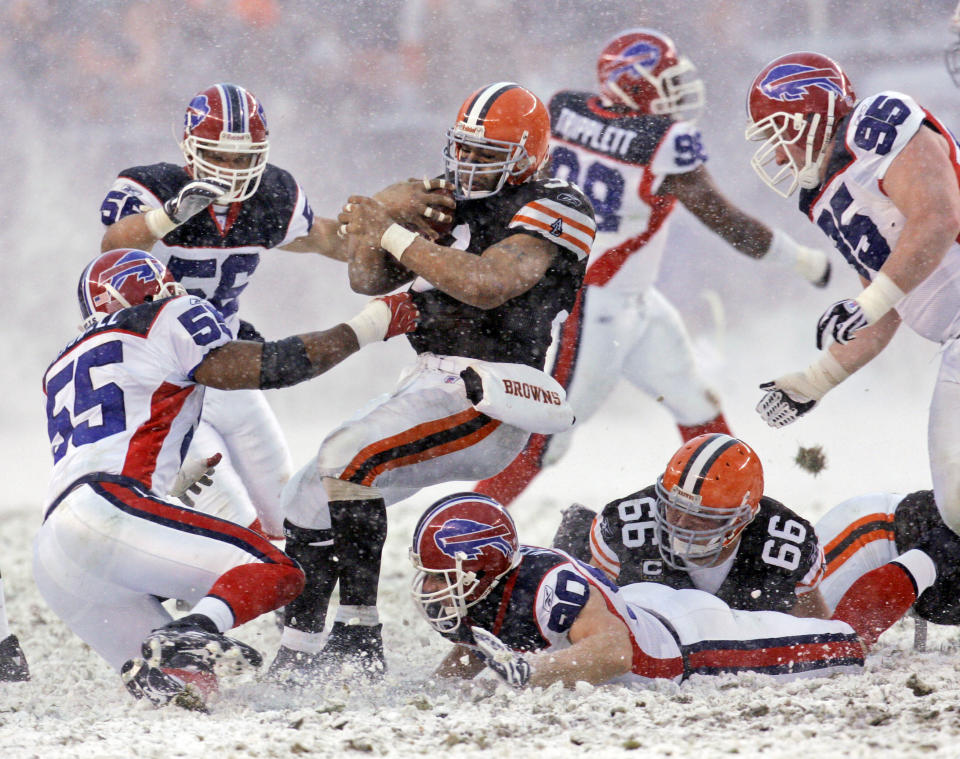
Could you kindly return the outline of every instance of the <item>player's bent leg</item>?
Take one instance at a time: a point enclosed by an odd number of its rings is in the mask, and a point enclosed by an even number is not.
[[[206,458],[216,453],[223,453],[223,458],[217,466],[210,485],[203,488],[195,497],[193,508],[204,513],[247,527],[257,519],[257,511],[249,496],[246,488],[235,468],[226,442],[219,432],[210,424],[202,420],[196,429],[190,448],[190,455],[202,458]]]
[[[263,392],[255,390],[221,391],[208,389],[204,401],[203,419],[212,424],[223,436],[232,465],[243,485],[265,531],[270,535],[281,535],[283,518],[280,494],[293,471],[292,460],[279,423]]]
[[[623,363],[623,374],[634,385],[652,397],[660,399],[673,416],[684,441],[709,432],[731,433],[723,416],[718,398],[699,370],[694,356],[690,337],[675,307],[654,288],[645,291],[643,305],[644,327],[632,345]]]
[[[898,554],[895,537],[894,514],[901,497],[897,494],[875,493],[848,499],[831,508],[814,526],[824,552],[826,567],[819,589],[831,613],[845,593],[858,578],[896,558]]]
[[[874,645],[882,633],[909,611],[920,594],[936,581],[936,568],[932,559],[921,549],[912,549],[899,556],[894,560],[859,577],[850,587],[836,605],[832,618],[846,622],[858,632],[864,644],[868,649]]]

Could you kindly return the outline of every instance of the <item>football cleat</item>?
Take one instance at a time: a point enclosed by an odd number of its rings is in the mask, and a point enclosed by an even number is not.
[[[266,680],[285,686],[296,687],[304,687],[313,684],[324,675],[324,669],[320,659],[320,653],[301,652],[281,645],[265,676]]]
[[[26,659],[16,636],[12,634],[0,641],[0,681],[26,681],[30,679],[30,675]]]
[[[206,704],[202,695],[190,685],[158,668],[151,666],[141,658],[135,658],[125,662],[121,669],[121,678],[127,690],[138,700],[146,699],[158,708],[171,703],[185,709],[199,711],[206,711]]]
[[[142,645],[142,656],[150,666],[167,670],[184,670],[196,672],[212,672],[215,665],[227,664],[239,672],[249,666],[260,667],[263,662],[261,654],[254,648],[238,640],[194,626],[184,626],[177,622],[158,629],[147,636]]]
[[[330,633],[322,650],[318,655],[318,664],[327,674],[339,671],[347,674],[346,670],[355,670],[360,674],[372,680],[381,680],[387,670],[381,634],[382,624],[372,626],[355,624],[351,625],[341,622],[334,622]]]

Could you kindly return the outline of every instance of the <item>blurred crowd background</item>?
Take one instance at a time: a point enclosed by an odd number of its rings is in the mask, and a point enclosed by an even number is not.
[[[701,122],[712,174],[722,190],[744,207],[808,244],[825,245],[820,233],[758,181],[748,164],[753,147],[743,141],[745,89],[765,61],[788,50],[813,49],[838,58],[862,95],[889,88],[907,91],[949,123],[960,127],[960,99],[943,66],[943,50],[956,38],[948,27],[955,0],[730,0],[666,2],[579,0],[167,0],[5,0],[0,6],[0,83],[6,101],[0,235],[4,278],[1,451],[8,501],[31,502],[42,494],[49,462],[39,382],[46,364],[72,335],[79,319],[74,294],[79,269],[100,249],[99,203],[118,171],[133,165],[182,159],[178,147],[184,108],[194,93],[218,81],[233,81],[253,91],[264,104],[270,130],[272,162],[295,173],[319,216],[333,216],[350,193],[369,194],[392,180],[440,172],[444,132],[469,92],[492,81],[517,80],[547,100],[557,88],[594,88],[596,56],[606,40],[624,27],[651,26],[669,34],[701,71],[709,101]],[[857,291],[854,275],[842,269],[826,295],[770,268],[743,259],[680,213],[660,283],[699,336],[724,323],[728,334],[790,308],[812,323],[825,304]],[[241,312],[270,338],[330,325],[350,315],[365,299],[350,293],[341,266],[312,257],[279,252],[266,257],[242,300]],[[305,460],[333,420],[389,385],[411,351],[400,340],[356,358],[313,387],[271,395],[287,427],[297,464]],[[734,425],[749,409],[729,410]]]

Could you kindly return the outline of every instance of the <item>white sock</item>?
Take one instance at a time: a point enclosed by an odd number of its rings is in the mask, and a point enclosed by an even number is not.
[[[317,653],[323,648],[323,633],[313,633],[301,631],[288,627],[284,627],[280,642],[281,646],[289,649],[306,653]]]
[[[335,621],[350,625],[374,626],[379,624],[379,617],[377,607],[373,606],[345,606],[341,605],[338,610]]]
[[[233,614],[228,605],[219,599],[208,596],[201,599],[191,610],[190,614],[201,614],[211,619],[217,627],[218,631],[222,633],[230,629],[234,626],[234,619]]]
[[[902,566],[912,577],[917,587],[917,593],[918,597],[935,582],[937,575],[935,563],[922,549],[912,549],[897,557],[892,563]]]

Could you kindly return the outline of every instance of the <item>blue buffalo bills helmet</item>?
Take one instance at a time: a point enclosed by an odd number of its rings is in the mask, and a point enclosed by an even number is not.
[[[780,195],[787,197],[800,187],[811,189],[820,184],[820,169],[838,122],[854,108],[856,97],[849,79],[836,62],[821,54],[809,52],[794,52],[780,57],[767,64],[755,79],[748,92],[747,107],[750,123],[746,131],[746,139],[762,141],[750,163],[763,181]],[[778,151],[786,161],[777,163]]]
[[[472,492],[449,495],[437,501],[422,515],[415,529],[410,557],[416,571],[411,591],[415,601],[430,624],[441,632],[451,632],[459,626],[469,607],[481,600],[520,562],[519,541],[514,522],[504,508],[492,498]]]
[[[186,294],[184,290],[160,261],[145,251],[125,248],[111,250],[97,256],[83,269],[78,286],[78,297],[81,313],[85,321],[150,301]]]
[[[263,105],[245,88],[233,84],[221,83],[212,86],[194,96],[186,109],[183,136],[181,145],[188,167],[195,178],[218,178],[232,183],[233,187],[222,202],[234,202],[246,200],[256,192],[265,169],[269,149],[268,130]],[[223,157],[237,159],[226,166]]]
[[[619,105],[644,114],[665,115],[678,120],[695,120],[704,105],[704,86],[693,64],[685,57],[679,55],[672,39],[655,29],[636,28],[620,32],[606,43],[598,59],[597,68],[601,99],[608,105]]]

